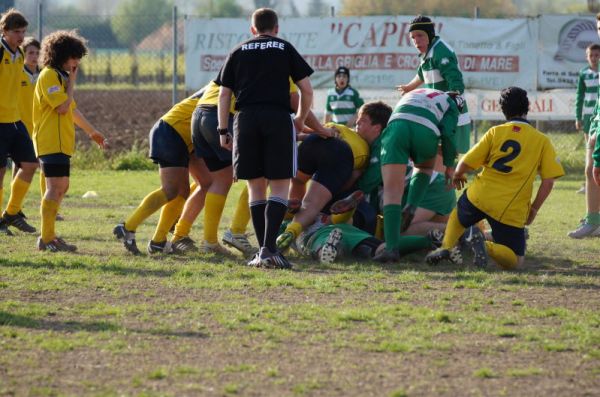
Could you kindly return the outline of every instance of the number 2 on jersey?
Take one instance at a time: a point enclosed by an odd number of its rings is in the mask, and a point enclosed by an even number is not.
[[[512,151],[503,157],[500,158],[493,163],[492,167],[497,170],[504,173],[509,173],[514,168],[505,164],[513,160],[520,154],[521,150],[521,146],[518,141],[510,140],[506,140],[502,145],[500,149],[503,152],[508,152],[510,148]]]

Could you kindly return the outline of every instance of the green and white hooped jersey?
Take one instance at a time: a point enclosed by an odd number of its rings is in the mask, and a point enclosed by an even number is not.
[[[352,87],[348,86],[340,93],[334,88],[328,90],[327,94],[326,113],[332,115],[332,121],[335,123],[347,125],[347,122],[353,117],[364,102],[360,97],[359,93]]]
[[[389,120],[389,123],[399,119],[412,121],[426,127],[439,137],[441,134],[439,127],[445,114],[450,109],[452,99],[444,92],[438,90],[425,88],[420,88],[404,94],[396,106]]]
[[[449,91],[455,91],[463,94],[465,89],[462,73],[460,70],[457,57],[453,49],[443,40],[436,35],[427,51],[422,58],[417,71],[418,76],[424,83],[421,87],[434,89],[446,92]],[[471,121],[466,103],[459,117],[457,126],[469,125]]]
[[[599,73],[588,66],[580,70],[579,75],[576,97],[576,118],[581,121],[586,116],[591,116],[594,112],[594,108],[598,99]]]

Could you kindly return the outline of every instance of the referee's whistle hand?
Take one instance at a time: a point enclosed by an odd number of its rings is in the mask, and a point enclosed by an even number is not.
[[[233,142],[232,141],[232,135],[229,133],[228,133],[224,135],[220,135],[220,146],[224,148],[231,151]]]

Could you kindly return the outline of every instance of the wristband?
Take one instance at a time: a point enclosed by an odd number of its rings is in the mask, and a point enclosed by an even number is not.
[[[228,128],[217,128],[217,131],[219,135],[224,135],[228,134]]]

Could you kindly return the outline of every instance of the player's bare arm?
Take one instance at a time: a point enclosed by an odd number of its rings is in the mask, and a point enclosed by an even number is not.
[[[543,179],[539,187],[535,198],[531,205],[530,210],[527,221],[526,220],[526,225],[530,225],[533,221],[544,202],[551,192],[553,188],[555,180],[554,178],[550,178],[546,179]]]
[[[419,87],[424,82],[418,77],[420,76],[416,75],[415,76],[409,83],[401,85],[396,86],[397,91],[398,91],[403,95]]]
[[[89,137],[91,139],[103,149],[106,149],[108,146],[108,142],[104,135],[95,128],[85,117],[78,109],[74,109],[73,114],[73,119],[74,123],[84,131]]]
[[[220,143],[222,147],[227,149],[232,150],[233,143],[231,139],[232,135],[229,131],[229,112],[232,95],[232,90],[229,88],[221,86],[219,93],[218,116],[218,129],[220,136]]]
[[[300,97],[300,103],[299,107],[298,112],[294,120],[295,125],[297,130],[301,130],[310,111],[313,99],[313,90],[310,81],[309,77],[306,77],[296,82],[295,82],[299,89],[301,94]]]

